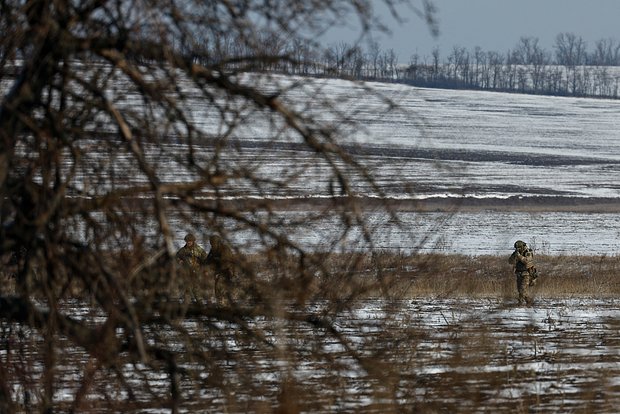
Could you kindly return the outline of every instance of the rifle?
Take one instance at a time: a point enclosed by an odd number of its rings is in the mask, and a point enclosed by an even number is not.
[[[539,276],[539,274],[536,267],[534,266],[533,266],[528,269],[527,270],[530,275],[530,279],[529,286],[531,286],[535,285]]]

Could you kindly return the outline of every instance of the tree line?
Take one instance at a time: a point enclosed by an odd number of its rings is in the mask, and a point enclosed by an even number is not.
[[[261,70],[289,74],[334,77],[361,80],[400,82],[423,87],[490,90],[495,91],[566,96],[618,98],[620,77],[620,41],[608,38],[596,41],[593,48],[589,48],[585,40],[574,33],[560,33],[556,37],[551,51],[543,48],[537,37],[521,37],[515,46],[506,52],[486,51],[479,47],[470,50],[456,45],[444,56],[437,47],[429,56],[412,55],[407,63],[403,64],[393,49],[383,50],[377,42],[371,42],[365,47],[344,42],[333,44],[317,52],[317,48],[298,39],[288,40],[272,33],[256,39],[266,55],[284,57],[275,61],[255,60],[259,65],[248,66],[247,52],[240,43],[229,37],[223,36],[208,54],[201,53],[201,57],[210,56],[217,62],[227,62],[228,69]],[[233,56],[244,56],[244,68],[237,65]]]
[[[541,47],[537,37],[522,37],[514,48],[503,54],[496,52],[485,52],[477,46],[472,52],[460,47],[454,47],[444,60],[440,59],[439,51],[435,50],[429,63],[414,55],[411,61],[398,76],[401,80],[419,86],[479,89],[485,90],[565,96],[618,98],[618,90],[620,78],[620,42],[610,39],[603,39],[596,42],[593,50],[589,51],[583,38],[571,33],[561,33],[556,37],[552,52]]]

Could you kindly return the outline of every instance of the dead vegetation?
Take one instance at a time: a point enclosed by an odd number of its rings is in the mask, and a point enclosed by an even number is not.
[[[290,284],[299,282],[278,275],[300,259],[290,256],[287,260],[280,257],[275,261],[267,255],[243,255],[243,261],[239,262],[240,274],[252,275],[251,285],[240,276],[231,287],[239,299],[250,290],[260,290],[264,298],[269,298],[270,285],[279,287],[277,294],[283,298],[287,296],[287,290],[302,302],[319,298],[342,301],[386,295],[395,299],[422,297],[512,298],[515,294],[515,276],[505,257],[483,255],[479,256],[466,256],[454,254],[412,254],[380,252],[376,253],[324,254],[317,253],[306,256],[302,277],[307,288],[301,291]],[[620,296],[620,256],[588,256],[536,255],[537,267],[541,276],[533,288],[534,296],[549,298],[611,298]],[[154,296],[161,293],[152,287],[159,286],[162,290],[173,289],[176,295],[183,296],[183,286],[191,281],[181,278],[178,286],[168,286],[166,274],[150,267],[140,275],[134,275],[126,280],[128,290],[141,291]],[[202,280],[197,282],[205,300],[213,300],[214,296],[211,269],[207,269]],[[6,266],[1,269],[3,282],[2,291],[8,293],[14,291],[14,279],[10,276],[11,268]],[[69,297],[80,297],[89,290],[80,284],[64,287],[73,292]],[[111,266],[128,266],[124,261]],[[305,299],[298,296],[305,295]]]
[[[422,297],[436,297],[509,298],[514,297],[516,290],[514,272],[506,257],[485,255],[477,256],[467,256],[455,254],[411,254],[383,252],[375,254],[328,254],[320,261],[333,272],[326,291],[343,293],[354,286],[367,297],[386,293],[395,298]],[[534,296],[550,298],[611,298],[620,296],[620,256],[588,256],[536,255],[536,261],[540,276],[533,290]]]
[[[496,297],[505,298],[514,297],[516,289],[514,272],[507,261],[507,257],[489,256],[431,255],[400,256],[396,259],[387,257],[383,260],[395,260],[394,275],[395,283],[405,296],[478,297]],[[620,267],[620,257],[614,256],[546,256],[536,255],[537,267],[541,275],[533,289],[534,296],[553,298],[590,297],[617,297],[620,293],[620,281],[618,274]]]

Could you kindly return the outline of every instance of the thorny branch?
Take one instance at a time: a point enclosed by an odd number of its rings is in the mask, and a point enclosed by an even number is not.
[[[357,131],[341,102],[333,102],[317,80],[307,77],[289,78],[271,75],[266,69],[299,63],[297,45],[312,53],[322,52],[316,36],[355,15],[364,31],[382,28],[368,0],[194,2],[174,1],[0,1],[0,247],[4,285],[0,291],[0,325],[2,329],[0,371],[0,408],[55,412],[54,389],[66,386],[60,366],[81,366],[78,385],[66,388],[74,397],[70,409],[80,411],[90,403],[119,411],[138,401],[147,408],[166,406],[175,411],[217,403],[220,411],[261,411],[256,407],[240,407],[234,398],[215,400],[204,395],[239,395],[240,402],[290,389],[294,371],[305,363],[332,363],[323,341],[337,341],[366,375],[380,377],[373,362],[330,321],[367,292],[387,292],[379,273],[365,279],[358,276],[366,264],[362,256],[352,254],[343,264],[330,262],[331,253],[357,231],[366,247],[374,249],[373,238],[359,201],[367,194],[381,199],[385,193],[356,149],[342,142],[343,134]],[[218,233],[235,256],[226,278],[215,264],[201,276],[185,274],[175,259],[175,244],[190,230],[204,238]],[[339,233],[322,243],[326,251],[314,251],[295,236],[325,221]],[[326,198],[320,208],[288,212],[273,200],[295,198],[315,191]],[[43,373],[23,369],[45,354]],[[393,13],[411,1],[384,1]],[[257,378],[262,369],[277,381],[273,384]],[[31,401],[39,387],[45,391],[40,401]],[[278,154],[284,148],[295,154],[292,160]],[[306,395],[319,395],[321,390],[307,386]],[[165,390],[152,382],[163,375]],[[328,123],[321,115],[328,113],[334,116]],[[420,10],[431,10],[426,0]],[[269,405],[285,404],[276,398]]]

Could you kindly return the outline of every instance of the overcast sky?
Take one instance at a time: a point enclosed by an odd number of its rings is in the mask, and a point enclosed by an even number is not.
[[[386,13],[385,21],[392,29],[392,36],[381,36],[379,41],[383,50],[393,48],[402,63],[406,63],[416,51],[421,57],[431,55],[433,48],[438,46],[442,57],[447,56],[454,46],[462,46],[469,50],[479,46],[485,51],[505,52],[513,48],[523,36],[539,38],[540,46],[552,52],[556,36],[560,33],[567,32],[580,36],[585,40],[590,52],[598,39],[610,38],[620,42],[620,0],[433,0],[438,10],[439,34],[438,38],[434,39],[425,25],[414,13],[402,8],[406,23],[399,24]],[[353,42],[353,35],[346,39],[346,32],[340,31],[330,35],[329,40],[335,43],[339,41]]]

